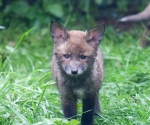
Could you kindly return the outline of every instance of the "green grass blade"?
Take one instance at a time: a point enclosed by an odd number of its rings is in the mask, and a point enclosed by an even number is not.
[[[14,113],[17,117],[21,119],[22,123],[26,125],[31,125],[28,121],[19,111],[15,109],[10,106],[6,105],[4,105],[8,110]]]
[[[32,28],[23,34],[17,43],[15,47],[13,52],[9,55],[9,59],[11,59],[11,58],[17,49],[21,44],[22,43],[24,38],[36,27],[34,27]],[[5,64],[1,65],[2,66],[0,70],[1,72],[5,69],[9,62],[7,61],[7,57],[6,59],[3,63]]]

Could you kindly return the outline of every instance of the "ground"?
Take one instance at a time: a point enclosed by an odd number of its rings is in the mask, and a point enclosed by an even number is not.
[[[0,124],[6,125],[10,124],[17,125],[15,124],[36,125],[76,125],[79,123],[81,116],[81,109],[82,105],[80,100],[78,104],[78,112],[79,116],[77,120],[67,121],[63,116],[60,101],[60,96],[53,80],[51,72],[50,62],[53,52],[52,53],[53,43],[48,28],[45,27],[40,30],[36,28],[30,31],[26,32],[24,30],[8,28],[10,29],[1,30],[0,37],[1,44],[0,49],[1,68],[0,77]],[[100,47],[103,53],[105,70],[103,84],[100,94],[100,99],[102,113],[101,117],[95,117],[95,125],[102,125],[100,124],[109,125],[150,125],[150,55],[149,57],[150,48],[143,49],[139,45],[144,27],[140,26],[133,27],[126,31],[120,31],[120,29],[116,27],[106,25],[106,30],[104,38],[101,42]]]

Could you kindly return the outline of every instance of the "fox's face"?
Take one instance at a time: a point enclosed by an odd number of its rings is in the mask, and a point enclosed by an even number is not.
[[[59,65],[61,65],[63,69],[67,74],[72,75],[80,75],[85,72],[88,68],[89,67],[92,65],[94,57],[95,57],[96,53],[94,49],[86,42],[85,38],[84,38],[86,33],[85,32],[77,31],[68,31],[69,37],[66,42],[62,43],[63,44],[57,45],[55,47],[55,53],[57,58],[59,62]]]
[[[77,76],[82,74],[88,70],[93,64],[94,63],[94,59],[97,55],[97,50],[99,42],[102,38],[104,31],[104,25],[100,25],[92,29],[85,32],[81,31],[77,31],[73,30],[71,31],[67,31],[63,26],[58,23],[54,21],[51,22],[51,26],[50,28],[54,43],[55,43],[54,48],[54,54],[55,54],[59,65],[64,72],[69,75],[73,76]]]

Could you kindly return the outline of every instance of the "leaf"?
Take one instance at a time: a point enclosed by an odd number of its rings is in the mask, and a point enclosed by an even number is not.
[[[72,119],[71,122],[73,125],[79,125],[80,122],[74,119]]]
[[[94,1],[98,4],[101,4],[103,0],[96,0]]]
[[[46,6],[46,11],[49,12],[55,16],[60,18],[63,17],[64,13],[62,6],[59,4],[51,4],[53,5]]]
[[[27,118],[18,111],[18,109],[16,109],[8,105],[4,105],[8,110],[9,111],[10,111],[15,114],[19,119],[20,117],[21,122],[25,123],[26,125],[30,125],[30,123]]]

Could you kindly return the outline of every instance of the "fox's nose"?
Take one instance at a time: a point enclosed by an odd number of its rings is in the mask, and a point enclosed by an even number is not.
[[[71,73],[73,74],[77,74],[79,72],[76,70],[72,70]]]

